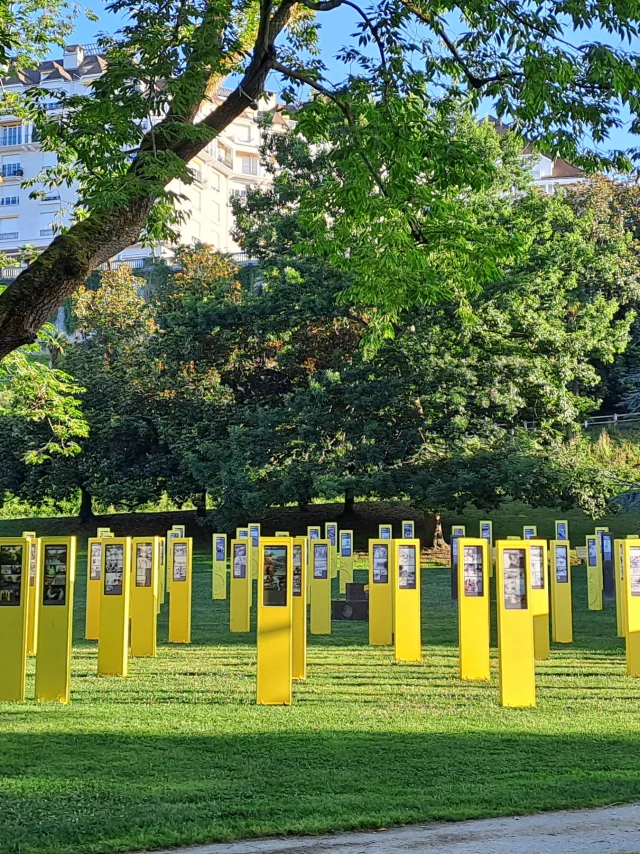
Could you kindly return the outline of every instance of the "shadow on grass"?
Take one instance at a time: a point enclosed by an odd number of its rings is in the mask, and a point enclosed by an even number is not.
[[[293,730],[288,732],[182,735],[84,734],[61,732],[44,735],[0,734],[3,779],[0,849],[4,854],[49,854],[64,852],[103,852],[226,839],[245,836],[388,826],[402,822],[459,819],[640,800],[640,742],[634,737],[541,736],[523,732],[448,734],[355,733],[335,730],[311,733]],[[291,710],[264,710],[266,718],[291,716]],[[512,713],[512,728],[518,727],[518,713]]]

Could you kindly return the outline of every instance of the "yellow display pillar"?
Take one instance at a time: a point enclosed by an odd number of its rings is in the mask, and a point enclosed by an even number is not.
[[[536,703],[533,622],[531,603],[532,597],[530,578],[528,541],[522,540],[497,541],[496,579],[497,583],[496,591],[498,620],[498,649],[500,685],[500,704],[506,707],[533,707]]]
[[[329,541],[330,547],[329,551],[331,572],[331,578],[337,577],[337,537],[338,527],[336,522],[327,522],[325,525],[325,539]]]
[[[391,543],[387,540],[375,539],[369,541],[369,645],[391,645],[393,641],[393,588],[394,584],[392,566]]]
[[[171,560],[172,571],[171,580],[171,596],[169,610],[169,630],[168,639],[170,643],[180,643],[187,644],[191,643],[192,580],[192,539],[185,537],[173,540]]]
[[[555,520],[555,541],[569,541],[569,528],[567,520]]]
[[[247,541],[247,568],[249,576],[249,582],[248,586],[249,592],[249,609],[253,608],[253,585],[252,560],[252,547],[249,535],[249,528],[242,528],[238,527],[236,530],[236,538],[241,540],[246,539]]]
[[[402,539],[415,539],[415,524],[413,520],[403,520],[401,523]]]
[[[306,680],[307,615],[306,593],[307,559],[307,541],[305,537],[297,537],[292,540],[292,641],[292,679],[297,680]]]
[[[624,540],[617,538],[614,542],[614,562],[615,584],[616,606],[616,616],[617,636],[621,638],[626,636],[626,616],[624,574],[624,563],[623,546]]]
[[[160,614],[161,606],[165,604],[166,576],[166,542],[164,538],[160,538],[160,550],[158,576],[158,595],[157,612]]]
[[[587,563],[587,584],[588,606],[588,610],[603,610],[603,592],[601,560],[599,558],[598,537],[594,535],[586,537]]]
[[[42,568],[42,594],[39,602],[38,629],[38,647],[35,676],[35,700],[68,703],[70,699],[73,604],[76,566],[76,537],[45,537],[40,540],[40,561]]]
[[[420,540],[397,540],[392,543],[393,554],[392,561],[394,585],[393,607],[394,611],[394,653],[396,661],[411,662],[420,662],[422,658],[421,633],[421,583],[420,560]]]
[[[212,538],[213,552],[212,597],[215,600],[226,600],[227,596],[227,538],[226,534],[213,534]]]
[[[249,568],[248,542],[245,538],[231,540],[230,606],[230,632],[250,632],[251,592],[252,583]]]
[[[623,565],[625,590],[624,601],[626,612],[626,650],[627,676],[640,677],[640,538],[634,537],[623,540]]]
[[[28,608],[27,651],[29,655],[35,655],[37,651],[38,635],[38,624],[41,583],[40,558],[39,542],[34,532],[22,532],[22,537],[29,541],[29,591]]]
[[[101,597],[100,606],[98,652],[98,675],[103,676],[111,675],[126,677],[128,670],[130,595],[130,586],[131,538],[106,539],[103,544]]]
[[[340,555],[339,578],[339,592],[342,594],[346,593],[346,585],[353,582],[353,530],[342,530],[340,533]]]
[[[310,555],[311,599],[310,632],[314,635],[324,635],[331,634],[331,585],[330,562],[330,544],[328,540],[319,540],[311,541]]]
[[[565,540],[553,540],[550,545],[551,569],[551,601],[552,635],[553,641],[557,643],[573,643],[572,616],[572,598],[570,552],[569,541]]]
[[[0,701],[21,701],[25,700],[28,616],[29,584],[28,580],[30,551],[28,538],[0,538],[0,637],[2,641],[2,652],[0,662]]]
[[[379,524],[379,531],[378,538],[385,540],[391,540],[393,536],[392,533],[392,525],[384,524]]]
[[[479,522],[480,538],[488,542],[488,574],[491,579],[494,573],[493,570],[493,526],[491,520],[482,520]]]
[[[466,527],[461,525],[453,525],[451,531],[451,570],[450,572],[451,596],[454,601],[458,600],[458,539],[466,536]]]
[[[253,579],[258,579],[258,574],[259,546],[261,529],[261,525],[257,523],[249,523],[248,527],[250,542],[251,575]]]
[[[157,657],[157,604],[159,592],[160,546],[161,537],[151,536],[132,539],[133,569],[131,591],[131,657]]]
[[[113,538],[114,535],[109,527],[98,527],[96,534],[96,539]]]
[[[288,531],[276,531],[275,533],[275,537],[280,538],[288,538],[290,535]]]
[[[547,545],[546,540],[534,539],[529,539],[529,560],[532,596],[532,606],[534,637],[534,659],[539,660],[547,660],[550,655],[549,598],[548,564]]]
[[[307,559],[307,564],[310,569],[311,563],[311,547],[312,541],[321,539],[321,530],[320,526],[308,526],[307,531],[308,546]],[[310,606],[312,594],[312,587],[311,583],[312,579],[312,574],[310,570],[308,573],[307,586],[307,601]]]
[[[99,636],[100,606],[101,600],[104,538],[89,538],[87,546],[87,580],[85,626],[85,640],[97,640]]]
[[[292,701],[292,582],[293,540],[289,538],[272,538],[261,538],[259,548],[259,561],[257,633],[257,704],[290,705]]]
[[[173,570],[172,563],[173,554],[172,543],[176,540],[184,536],[178,529],[177,531],[175,526],[167,532],[166,539],[166,576],[165,589],[169,596],[171,595],[171,587]]]
[[[525,540],[536,539],[538,535],[537,534],[537,526],[523,526],[523,539]]]
[[[458,582],[459,598],[458,613],[460,678],[464,680],[488,680],[490,676],[490,607],[489,584],[490,546],[485,538],[465,538],[459,538],[458,547]]]

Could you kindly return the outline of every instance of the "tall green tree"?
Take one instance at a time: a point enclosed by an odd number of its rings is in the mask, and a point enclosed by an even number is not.
[[[638,126],[639,57],[633,48],[611,47],[590,36],[589,27],[601,27],[624,45],[633,44],[640,18],[636,5],[560,0],[552,5],[470,0],[444,5],[428,0],[379,0],[363,7],[349,0],[250,0],[234,6],[222,1],[115,0],[109,7],[128,21],[115,38],[102,40],[109,67],[87,95],[59,96],[66,108],[62,121],[54,121],[39,105],[51,92],[32,90],[24,110],[38,124],[44,148],[58,152],[59,163],[43,180],[80,182],[76,222],[27,267],[0,298],[0,357],[35,339],[41,325],[85,280],[94,268],[145,235],[151,239],[167,233],[174,198],[168,187],[172,180],[191,181],[188,163],[243,111],[254,106],[272,73],[291,83],[291,98],[299,84],[320,94],[297,116],[309,139],[332,143],[335,171],[304,207],[335,262],[349,249],[358,268],[359,297],[382,309],[382,334],[403,306],[427,302],[446,293],[448,277],[465,286],[493,279],[509,248],[508,234],[486,240],[471,211],[469,220],[460,201],[467,187],[483,182],[494,165],[479,159],[472,145],[450,147],[447,129],[459,111],[490,98],[500,116],[514,121],[531,140],[576,162],[630,166],[625,154],[598,155],[609,132],[630,112],[633,130]],[[344,79],[332,87],[324,78],[324,67],[316,52],[319,22],[344,4],[362,19],[358,30],[343,46]],[[391,281],[395,260],[404,259],[401,286],[396,293]],[[233,74],[230,94],[220,94],[220,85]]]

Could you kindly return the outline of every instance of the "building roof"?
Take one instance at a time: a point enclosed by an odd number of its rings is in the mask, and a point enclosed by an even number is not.
[[[89,76],[98,76],[106,70],[106,61],[104,56],[99,54],[86,54],[76,70],[65,70],[62,59],[47,60],[39,64],[37,68],[31,69],[24,69],[12,76],[3,79],[4,84],[9,86],[18,84],[27,85],[40,85],[49,81],[69,81]]]
[[[557,155],[554,159],[551,155],[544,152],[539,152],[552,161],[552,170],[550,178],[579,178],[585,176],[585,172]],[[488,120],[493,126],[497,134],[502,136],[511,131],[512,126],[505,123],[493,116],[489,116]],[[523,155],[532,155],[536,153],[532,144],[527,141],[524,146],[523,151]]]

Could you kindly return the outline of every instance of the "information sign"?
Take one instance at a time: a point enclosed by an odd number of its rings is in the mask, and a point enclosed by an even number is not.
[[[293,538],[292,565],[292,676],[294,680],[306,680],[307,615],[306,596],[307,585],[306,580],[306,560],[307,554],[306,550],[307,540],[303,537]]]
[[[182,643],[187,644],[191,642],[192,583],[192,539],[186,538],[174,539],[171,545],[172,551],[171,563],[172,567],[172,581],[169,611],[169,630],[168,637],[169,643]]]
[[[394,655],[396,661],[419,662],[422,658],[421,636],[420,567],[420,541],[415,540],[396,540],[392,545],[394,553],[392,559],[395,569],[395,580],[393,600],[394,616],[393,624],[394,630]]]
[[[555,539],[559,541],[569,541],[568,530],[568,524],[567,520],[556,520],[555,525]]]
[[[459,654],[460,678],[467,680],[488,680],[490,676],[490,633],[488,575],[488,558],[490,546],[486,538],[473,539],[459,538],[458,588],[462,591],[458,606]]]
[[[391,544],[387,541],[379,539],[369,541],[368,553],[369,557],[369,645],[391,645],[393,641],[393,590],[391,566]]]
[[[157,620],[159,589],[160,561],[160,545],[162,541],[160,537],[139,537],[132,540],[132,548],[134,564],[133,585],[131,592],[131,656],[136,657],[155,657],[157,653]]]
[[[331,581],[329,561],[330,557],[330,543],[328,539],[322,540],[317,539],[311,542],[311,560],[310,564],[311,584],[311,600],[310,629],[312,635],[331,634]]]
[[[455,602],[458,598],[458,539],[466,535],[466,530],[465,526],[453,525],[451,531],[451,597]]]
[[[227,538],[225,534],[213,534],[212,540],[213,546],[212,596],[213,600],[225,600],[227,597]]]
[[[586,537],[587,557],[587,578],[588,610],[603,610],[603,582],[601,556],[601,551],[598,547],[599,541],[599,534]]]
[[[2,641],[2,651],[0,669],[0,701],[23,701],[25,697],[28,624],[28,610],[29,588],[28,582],[29,560],[29,540],[25,538],[1,538],[0,543],[0,637]]]
[[[292,700],[292,621],[293,617],[291,589],[292,585],[292,556],[293,544],[291,538],[259,538],[259,576],[263,580],[259,586],[257,626],[257,704],[291,705]]]
[[[340,552],[339,575],[339,590],[342,595],[346,592],[346,585],[353,582],[353,531],[349,530],[340,531]]]
[[[534,636],[529,562],[530,542],[523,540],[497,541],[497,562],[498,653],[500,681],[500,704],[506,707],[528,707],[535,706]]]
[[[392,525],[379,525],[379,539],[392,540]]]
[[[551,542],[551,601],[552,636],[555,643],[571,643],[573,639],[572,620],[572,599],[569,550],[569,542],[565,539]]]
[[[231,541],[231,566],[230,589],[230,632],[249,632],[250,628],[251,593],[251,579],[248,570],[248,553],[246,540],[235,539]]]
[[[415,523],[411,520],[405,520],[401,522],[402,532],[402,539],[414,539],[415,535]]]
[[[131,559],[132,551],[130,538],[112,538],[104,541],[99,625],[98,654],[98,674],[102,676],[110,675],[123,677],[127,675],[130,631],[130,611]]]

